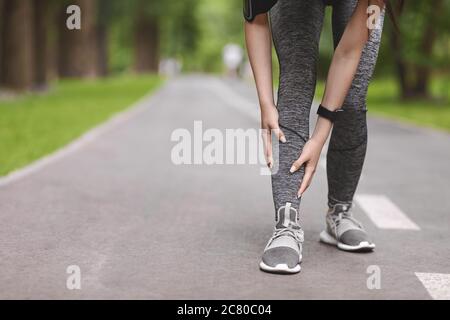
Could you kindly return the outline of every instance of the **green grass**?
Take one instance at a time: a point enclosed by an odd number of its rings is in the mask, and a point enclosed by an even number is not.
[[[85,132],[106,120],[116,113],[125,109],[147,93],[159,86],[162,82],[161,78],[151,75],[146,76],[123,76],[94,81],[67,80],[59,82],[44,94],[28,94],[6,101],[0,101],[0,177],[62,147]]]
[[[399,98],[399,91],[398,86],[395,80],[390,77],[385,79],[377,79],[373,80],[369,88],[367,104],[370,114],[407,122],[421,126],[429,127],[450,132],[450,101],[448,89],[448,80],[436,80],[432,83],[431,90],[433,96],[440,97],[434,100],[401,101]],[[323,91],[323,83],[319,83],[316,92],[316,98],[320,98]]]

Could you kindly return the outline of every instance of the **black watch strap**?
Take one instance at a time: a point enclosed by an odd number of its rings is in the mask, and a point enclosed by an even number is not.
[[[335,111],[331,111],[321,105],[320,105],[317,112],[318,115],[329,120],[334,123],[338,118],[340,113],[344,110],[340,109],[339,109]]]

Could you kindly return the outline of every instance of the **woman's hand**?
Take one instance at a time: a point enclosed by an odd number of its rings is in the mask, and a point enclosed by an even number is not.
[[[261,106],[261,117],[262,137],[264,145],[264,152],[267,164],[270,169],[272,169],[274,160],[273,161],[272,140],[272,133],[283,143],[287,142],[286,141],[285,135],[279,127],[278,118],[279,120],[278,112],[275,105],[270,105],[266,106]]]
[[[301,197],[302,195],[310,185],[316,169],[324,143],[323,143],[317,139],[312,138],[305,144],[299,159],[294,162],[290,170],[291,174],[297,171],[305,164],[305,171],[303,179],[300,188],[298,192],[298,197]]]

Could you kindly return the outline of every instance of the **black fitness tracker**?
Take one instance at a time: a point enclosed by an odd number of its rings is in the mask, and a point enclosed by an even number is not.
[[[321,105],[320,105],[317,112],[318,115],[329,120],[333,123],[338,119],[338,115],[343,111],[343,109],[339,109],[335,111],[331,111]]]
[[[266,13],[276,4],[278,0],[244,0],[244,8],[243,10],[244,18],[249,22],[253,21],[257,15],[264,13]]]

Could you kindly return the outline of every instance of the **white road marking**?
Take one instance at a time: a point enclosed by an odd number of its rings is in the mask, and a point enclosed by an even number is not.
[[[450,274],[430,273],[420,273],[416,272],[415,274],[421,282],[428,292],[433,299],[438,300],[450,300]]]
[[[102,135],[113,128],[135,117],[149,107],[149,103],[148,102],[152,94],[144,96],[144,97],[127,109],[111,117],[110,119],[85,133],[81,136],[63,147],[48,155],[43,157],[28,165],[22,168],[12,172],[5,176],[0,178],[0,188],[15,182],[35,173],[41,170],[51,164],[56,162],[69,155],[79,150],[100,137]],[[156,99],[154,95],[150,101],[154,104]]]
[[[377,227],[383,229],[390,229],[413,230],[420,230],[420,227],[416,224],[404,213],[387,197],[383,195],[378,195],[360,194],[356,195],[355,199],[359,206],[365,211],[368,216]]]

